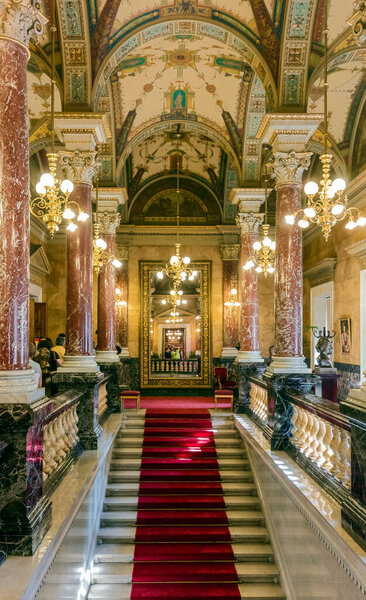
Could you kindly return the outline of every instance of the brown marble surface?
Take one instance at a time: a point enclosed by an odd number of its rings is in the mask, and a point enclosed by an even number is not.
[[[247,270],[243,269],[243,265],[245,265],[253,254],[253,244],[258,238],[257,233],[242,233],[241,259],[239,268],[240,286],[240,299],[241,303],[240,312],[240,351],[259,351],[259,298],[258,275],[254,268]]]
[[[101,269],[98,279],[98,337],[97,350],[108,351],[112,351],[116,349],[116,282],[116,270],[111,261]],[[107,244],[106,251],[115,254],[115,234],[103,234],[103,238]]]

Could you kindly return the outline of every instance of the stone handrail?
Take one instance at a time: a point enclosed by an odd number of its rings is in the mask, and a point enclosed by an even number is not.
[[[103,418],[107,410],[108,406],[107,401],[108,403],[108,396],[107,385],[108,381],[107,379],[103,381],[102,381],[99,387],[99,391],[98,392],[99,396],[98,409],[99,423]]]

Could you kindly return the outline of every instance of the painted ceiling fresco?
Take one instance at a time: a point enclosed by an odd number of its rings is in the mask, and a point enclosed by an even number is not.
[[[208,7],[220,10],[240,21],[258,36],[258,32],[252,9],[249,0],[198,0],[197,2],[193,0],[187,0],[180,3],[187,15],[195,15],[202,16],[204,13],[204,7]],[[117,36],[117,32],[127,23],[137,18],[141,15],[159,9],[166,10],[168,16],[174,16],[174,0],[122,0],[119,7],[112,29],[111,44]],[[105,0],[97,0],[97,15],[95,15],[95,7],[93,11],[93,17],[97,20],[105,4]],[[272,14],[276,0],[266,0],[266,4],[270,14]]]
[[[235,120],[239,120],[240,98],[244,80],[250,81],[251,69],[237,52],[229,51],[225,44],[203,36],[191,35],[184,36],[170,35],[147,43],[123,58],[111,78],[114,100],[114,106],[117,130],[121,128],[128,112],[136,108],[137,114],[129,136],[132,137],[143,128],[157,120],[169,119],[175,111],[180,111],[191,120],[205,122],[226,136],[226,128],[222,116],[222,110],[229,111]]]

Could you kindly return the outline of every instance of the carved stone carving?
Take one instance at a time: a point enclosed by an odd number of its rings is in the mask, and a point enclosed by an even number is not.
[[[273,161],[267,164],[267,165],[272,177],[276,179],[276,186],[287,184],[297,184],[302,185],[302,177],[304,170],[307,170],[310,164],[310,161],[312,154],[311,152],[297,153],[293,151],[288,153],[280,152],[276,153]]]
[[[363,0],[357,0],[354,4],[357,11],[347,20],[348,24],[352,27],[352,31],[355,41],[358,46],[364,46],[366,42],[366,2]]]
[[[101,234],[115,234],[118,227],[120,223],[120,213],[114,213],[106,212],[102,213],[98,212],[96,215],[97,222],[101,227]]]
[[[64,169],[68,178],[72,180],[75,183],[85,183],[92,185],[93,178],[97,175],[101,164],[96,159],[96,151],[86,152],[81,152],[77,150],[73,152],[64,152],[60,153],[60,164]]]
[[[36,44],[43,33],[45,24],[47,23],[47,18],[39,11],[40,5],[38,2],[34,2],[25,0],[8,0],[0,2],[0,38],[4,36],[21,44],[27,47],[32,39]]]
[[[240,250],[240,244],[226,244],[221,246],[223,260],[239,260]]]
[[[248,233],[258,233],[260,225],[263,224],[264,214],[260,213],[238,213],[236,220],[237,225],[241,228],[241,234]]]
[[[116,247],[116,257],[117,255],[120,260],[128,260],[129,256],[129,253],[130,249],[129,245],[121,244],[117,244]]]

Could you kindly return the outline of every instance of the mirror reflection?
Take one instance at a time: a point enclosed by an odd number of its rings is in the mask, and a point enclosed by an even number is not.
[[[201,310],[200,289],[202,275],[201,271],[192,271],[189,277],[176,279],[171,278],[159,271],[152,271],[150,281],[150,307],[151,311],[150,324],[150,345],[151,351],[150,368],[151,378],[199,377],[201,373]]]

